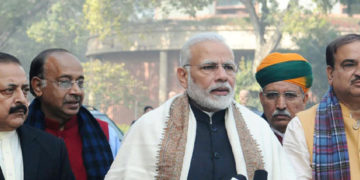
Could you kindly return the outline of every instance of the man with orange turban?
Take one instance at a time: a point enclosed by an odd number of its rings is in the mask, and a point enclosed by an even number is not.
[[[256,79],[263,90],[259,93],[260,100],[264,111],[262,117],[268,121],[275,134],[281,143],[286,129],[287,125],[297,112],[304,110],[308,99],[308,95],[307,93],[312,84],[313,77],[310,63],[305,58],[298,54],[294,53],[289,53],[285,54],[279,53],[272,53],[263,59],[256,71]]]

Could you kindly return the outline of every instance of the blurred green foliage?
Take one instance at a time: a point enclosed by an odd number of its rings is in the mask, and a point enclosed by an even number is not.
[[[247,104],[249,106],[255,107],[256,108],[261,111],[262,108],[258,95],[261,90],[261,88],[258,84],[253,73],[252,72],[253,61],[249,59],[245,60],[246,59],[241,59],[239,62],[239,70],[236,76],[236,81],[235,98],[238,102],[239,96],[240,89],[241,90],[248,90],[249,92],[249,98]]]
[[[84,70],[84,75],[86,80],[85,93],[87,97],[85,104],[95,107],[99,107],[105,112],[113,105],[123,105],[132,109],[136,104],[140,109],[145,105],[140,103],[135,103],[135,101],[140,100],[146,101],[147,97],[145,96],[146,88],[143,84],[143,82],[136,79],[131,75],[129,71],[124,68],[125,65],[123,63],[119,63],[103,62],[99,60],[95,60],[82,63]]]
[[[296,42],[299,47],[298,53],[304,57],[311,63],[313,72],[313,77],[314,81],[311,89],[315,95],[319,98],[321,98],[328,88],[328,84],[326,72],[326,56],[325,58],[326,47],[330,42],[341,34],[333,27],[330,24],[326,19],[322,17],[317,18],[312,18],[312,23],[309,23],[309,25],[303,28],[303,32],[301,36],[293,36],[294,41]]]

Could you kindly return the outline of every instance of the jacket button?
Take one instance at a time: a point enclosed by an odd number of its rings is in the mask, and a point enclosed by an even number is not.
[[[214,128],[211,128],[212,132],[217,132],[218,129],[216,127],[212,127]]]
[[[214,152],[214,157],[215,159],[219,159],[220,157],[220,153],[218,152]]]

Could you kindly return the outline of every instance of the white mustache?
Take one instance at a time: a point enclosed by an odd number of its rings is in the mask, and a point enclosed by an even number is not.
[[[220,82],[218,83],[217,83],[213,85],[208,88],[208,92],[212,92],[210,91],[220,88],[226,88],[228,90],[230,91],[228,92],[232,91],[232,88],[228,82]]]
[[[289,111],[285,110],[280,110],[276,109],[274,113],[272,115],[273,117],[279,115],[284,115],[290,117],[291,117],[291,113],[290,115]]]

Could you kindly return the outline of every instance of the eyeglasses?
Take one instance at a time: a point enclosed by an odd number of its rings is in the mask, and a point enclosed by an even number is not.
[[[72,88],[73,84],[75,84],[76,83],[78,87],[82,90],[84,87],[84,79],[79,79],[74,81],[70,80],[59,80],[53,81],[49,80],[42,80],[45,85],[46,83],[46,81],[49,81],[57,84],[57,86],[63,89],[67,89],[65,90]]]
[[[199,65],[195,65],[187,64],[182,67],[185,67],[190,66],[188,67],[194,66],[199,68],[200,70],[201,71],[206,74],[211,74],[216,72],[217,71],[221,65],[225,71],[228,75],[232,75],[236,74],[237,70],[238,70],[236,65],[233,63],[224,63],[220,65],[220,64],[214,62],[210,62],[210,63],[201,64]]]
[[[286,101],[292,101],[296,99],[301,96],[297,92],[289,91],[281,93],[280,93],[276,91],[269,91],[265,92],[262,92],[263,94],[266,98],[266,99],[271,100],[277,100],[282,94],[283,96],[284,97]]]

